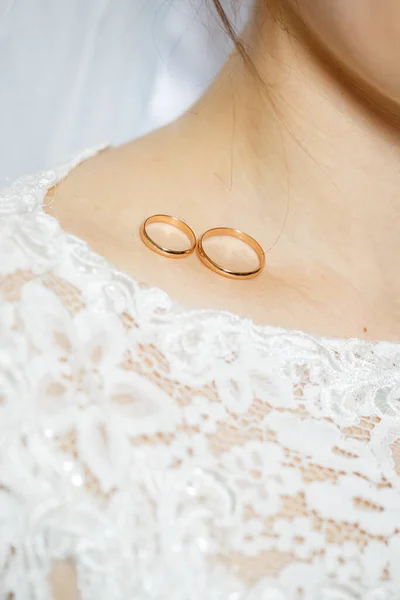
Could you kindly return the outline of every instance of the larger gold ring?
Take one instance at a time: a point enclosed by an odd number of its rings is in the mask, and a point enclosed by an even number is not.
[[[144,244],[150,249],[160,255],[172,258],[183,258],[193,253],[196,247],[196,236],[192,229],[183,221],[175,217],[161,214],[157,214],[149,217],[142,224],[140,228],[140,236]],[[184,233],[187,237],[190,243],[190,247],[183,250],[174,250],[163,247],[151,238],[146,229],[151,223],[164,223],[175,227]]]
[[[234,279],[248,279],[253,278],[260,274],[265,265],[265,254],[263,249],[259,243],[253,238],[242,231],[231,228],[223,227],[209,229],[200,237],[197,243],[197,252],[200,259],[204,265],[213,271],[222,276]],[[204,240],[218,235],[227,236],[239,239],[251,247],[257,255],[259,264],[255,269],[248,271],[235,271],[225,268],[214,261],[208,256],[204,249],[203,244]]]

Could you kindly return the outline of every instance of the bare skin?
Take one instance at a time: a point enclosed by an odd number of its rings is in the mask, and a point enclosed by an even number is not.
[[[400,96],[394,84],[387,91],[360,67],[362,47],[355,63],[343,64],[343,54],[347,49],[342,30],[328,48],[319,43],[317,29],[323,16],[306,1],[296,17],[288,10],[283,11],[284,26],[260,5],[248,34],[252,41],[252,59],[265,83],[260,83],[235,55],[197,106],[173,124],[138,141],[102,153],[83,164],[49,194],[47,211],[58,219],[64,228],[89,242],[92,248],[138,281],[163,288],[174,300],[186,306],[224,309],[261,323],[303,330],[317,335],[400,340],[400,239],[398,232],[400,205],[400,151],[397,109]],[[242,229],[256,238],[268,250],[266,270],[255,280],[240,282],[221,278],[204,268],[195,256],[181,261],[166,260],[150,252],[139,240],[138,230],[142,220],[158,211],[182,217],[199,233],[211,227],[224,225]],[[395,4],[386,0],[391,19]],[[367,31],[379,41],[380,31]],[[345,10],[345,4],[338,0],[338,10]]]

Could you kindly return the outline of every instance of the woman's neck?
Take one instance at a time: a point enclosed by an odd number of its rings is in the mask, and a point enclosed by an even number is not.
[[[260,78],[234,56],[213,86],[192,113],[201,124],[201,136],[209,147],[206,160],[217,161],[214,171],[228,189],[230,213],[260,236],[268,248],[283,231],[273,251],[275,257],[289,245],[293,261],[309,256],[336,272],[375,301],[399,298],[400,237],[397,230],[400,217],[400,134],[395,113],[376,97],[372,102],[371,94],[343,75],[343,71],[329,62],[291,21],[289,30],[271,16],[258,14],[251,32],[252,40],[256,39],[251,57]]]

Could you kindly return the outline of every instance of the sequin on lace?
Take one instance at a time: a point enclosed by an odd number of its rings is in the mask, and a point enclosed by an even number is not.
[[[299,332],[258,326],[230,314],[214,311],[188,311],[175,306],[163,291],[143,287],[115,269],[76,238],[67,234],[41,208],[46,191],[79,161],[18,183],[0,193],[0,598],[18,600],[50,600],[49,573],[58,560],[74,561],[82,600],[399,600],[400,596],[400,344],[314,338]]]

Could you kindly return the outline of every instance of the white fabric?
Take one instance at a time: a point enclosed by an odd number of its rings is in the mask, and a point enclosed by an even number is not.
[[[221,311],[186,310],[173,304],[163,290],[144,288],[91,251],[84,242],[68,234],[41,207],[47,192],[74,164],[20,181],[1,193],[0,204],[0,598],[49,600],[48,577],[55,560],[70,559],[75,561],[82,600],[398,600],[400,596],[400,343],[319,339],[296,331],[254,325],[249,321]]]
[[[105,141],[118,144],[147,132],[173,119],[195,101],[212,79],[230,48],[208,0],[50,0],[0,0],[0,76],[1,80],[0,103],[0,188],[20,176],[50,167],[86,147],[99,145]]]
[[[6,0],[0,1],[0,73],[2,83],[0,97],[0,128],[2,133],[0,145],[0,184],[25,174],[49,167],[87,146],[100,144],[107,140],[118,142],[133,136],[146,113],[146,107],[152,94],[159,55],[153,37],[154,22],[162,4],[162,0]]]
[[[158,19],[158,25],[153,36],[159,49],[161,59],[158,63],[153,92],[149,102],[147,117],[143,124],[146,131],[160,126],[175,118],[193,104],[211,83],[232,48],[232,44],[214,8],[214,3],[210,0],[169,0],[168,11],[163,19]],[[246,23],[254,2],[250,0],[222,0],[222,5],[234,29],[240,32]]]

